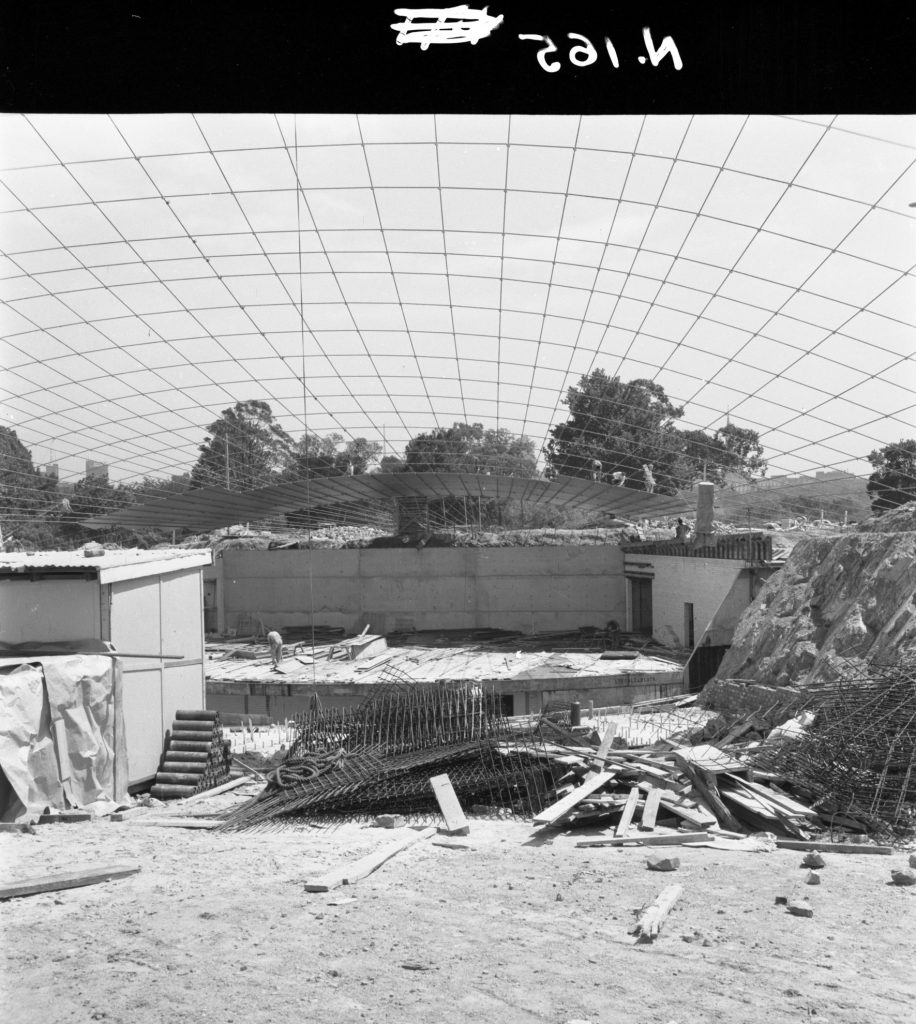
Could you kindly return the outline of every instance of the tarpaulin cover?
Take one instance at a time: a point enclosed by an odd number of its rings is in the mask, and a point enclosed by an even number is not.
[[[0,821],[28,821],[48,807],[53,809],[84,808],[106,811],[126,801],[128,772],[122,706],[120,661],[112,657],[84,654],[0,660]]]

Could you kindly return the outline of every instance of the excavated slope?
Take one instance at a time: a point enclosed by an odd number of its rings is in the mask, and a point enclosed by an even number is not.
[[[870,662],[889,661],[902,646],[916,640],[916,502],[864,523],[857,532],[805,538],[797,544],[782,569],[772,577],[742,617],[717,674],[719,680],[731,679],[782,686],[797,686],[838,677]]]

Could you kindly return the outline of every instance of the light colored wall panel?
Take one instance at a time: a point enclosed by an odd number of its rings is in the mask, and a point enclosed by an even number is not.
[[[74,640],[100,637],[100,589],[97,580],[47,580],[31,582],[17,580],[0,583],[0,639],[9,643],[19,643],[34,640],[43,641]]]
[[[684,603],[692,603],[694,608],[695,638],[698,642],[707,626],[711,622],[724,598],[744,569],[744,563],[737,560],[720,560],[685,557],[639,555],[640,562],[651,562],[655,575],[653,583],[653,634],[662,641],[685,644],[684,627]]]

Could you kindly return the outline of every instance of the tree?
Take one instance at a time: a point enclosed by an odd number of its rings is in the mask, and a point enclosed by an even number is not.
[[[535,472],[536,458],[534,441],[526,437],[517,437],[504,428],[485,429],[481,423],[471,424],[456,422],[450,427],[436,429],[412,438],[405,449],[404,470],[416,472],[492,473],[511,476],[533,476]],[[385,458],[383,465],[391,465]]]
[[[568,389],[564,402],[570,410],[567,422],[555,425],[544,451],[549,473],[607,480],[616,472],[624,474],[626,486],[640,488],[644,486],[643,464],[651,465],[657,491],[669,494],[675,494],[693,474],[683,452],[683,440],[674,423],[683,415],[683,409],[672,404],[660,384],[642,379],[624,383],[619,377],[608,377],[604,370],[596,368]]]
[[[906,439],[871,452],[867,458],[874,468],[874,472],[869,476],[866,486],[873,511],[879,513],[916,500],[916,439]]]
[[[687,486],[695,480],[707,480],[721,486],[725,483],[727,474],[737,474],[748,479],[755,475],[764,475],[767,463],[762,457],[763,449],[759,442],[759,436],[755,431],[733,425],[729,423],[711,436],[701,429],[681,432],[684,445],[684,455],[690,467],[691,479],[683,485]]]
[[[100,515],[109,515],[135,501],[135,495],[131,488],[110,483],[106,477],[88,476],[76,482],[71,494],[65,499],[63,512],[61,516],[61,531],[63,538],[72,544],[79,544],[89,540],[117,543],[129,546],[149,546],[136,532],[118,527],[109,527],[98,530],[89,528],[84,525],[85,520]]]
[[[530,438],[513,434],[505,428],[487,429],[480,423],[454,422],[451,427],[435,429],[412,438],[406,447],[403,461],[387,456],[382,459],[382,471],[387,472],[425,472],[462,473],[530,477],[536,474],[536,445]],[[454,525],[474,524],[484,527],[501,523],[506,506],[494,499],[453,497],[430,501],[430,507],[444,523]]]
[[[384,455],[380,461],[380,472],[385,473],[393,473],[406,471],[407,467],[406,463],[403,459],[393,455]]]
[[[348,474],[352,475],[366,473],[382,452],[382,444],[359,437],[344,443],[343,434],[333,433],[322,437],[306,431],[292,448],[284,474],[284,479],[294,480]]]
[[[340,463],[346,473],[361,474],[368,472],[373,465],[377,462],[383,450],[383,445],[378,442],[369,441],[364,437],[358,437],[348,441],[340,455]]]
[[[219,418],[208,427],[208,435],[199,449],[200,454],[190,476],[191,488],[220,487],[236,491],[246,491],[268,486],[276,482],[278,476],[289,463],[292,447],[292,438],[275,422],[269,404],[259,400],[248,400],[223,410]]]
[[[48,548],[56,546],[57,522],[61,509],[56,477],[41,472],[34,467],[30,451],[20,441],[14,429],[0,426],[0,524],[4,542],[13,542],[30,546]]]

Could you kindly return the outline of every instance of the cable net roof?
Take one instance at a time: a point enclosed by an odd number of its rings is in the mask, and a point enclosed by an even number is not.
[[[62,479],[83,477],[86,458],[106,463],[115,482],[186,472],[195,463],[207,426],[236,401],[265,400],[286,431],[369,438],[397,456],[416,434],[462,421],[530,436],[541,449],[552,426],[566,419],[565,390],[596,367],[623,379],[655,380],[684,412],[679,428],[715,430],[728,422],[758,431],[771,476],[839,469],[865,477],[869,451],[914,435],[916,117],[170,115],[4,115],[0,120],[2,363],[0,394],[5,418],[39,463],[59,463]]]

